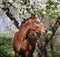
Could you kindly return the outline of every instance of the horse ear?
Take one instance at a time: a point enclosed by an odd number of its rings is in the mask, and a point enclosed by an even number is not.
[[[24,18],[23,20],[25,21],[27,19]]]

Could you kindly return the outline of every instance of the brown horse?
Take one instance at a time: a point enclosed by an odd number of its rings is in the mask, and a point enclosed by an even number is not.
[[[13,41],[13,48],[15,52],[15,57],[19,57],[21,54],[21,57],[33,57],[32,53],[33,51],[32,50],[33,48],[31,44],[32,44],[31,41],[27,41],[31,38],[27,39],[26,38],[26,37],[28,33],[29,30],[33,30],[39,33],[44,32],[45,32],[45,27],[40,25],[41,24],[37,21],[35,20],[37,19],[35,19],[30,18],[26,20],[22,26],[23,27],[20,27],[19,31],[15,33]]]

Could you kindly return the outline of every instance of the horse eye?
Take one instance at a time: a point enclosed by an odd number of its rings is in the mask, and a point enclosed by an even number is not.
[[[35,22],[38,24],[39,24],[39,22]]]
[[[37,24],[41,22],[36,21]]]

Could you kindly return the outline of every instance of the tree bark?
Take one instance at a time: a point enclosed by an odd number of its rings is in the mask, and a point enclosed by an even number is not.
[[[60,20],[59,16],[56,22],[52,28],[52,32],[51,30],[52,34],[51,34],[46,37],[45,46],[46,48],[46,46],[51,39],[52,39],[56,32],[56,31],[60,25]]]
[[[8,16],[11,21],[13,21],[13,23],[16,27],[18,29],[19,28],[19,24],[17,20],[16,20],[14,16],[13,18],[13,16],[10,12],[8,7],[6,7],[6,3],[4,1],[3,3],[4,7],[2,8],[5,12],[6,10],[6,15]],[[11,3],[10,5],[12,6]]]
[[[41,57],[48,57],[48,56],[46,56],[48,54],[46,53],[46,47],[49,42],[50,41],[52,40],[53,36],[55,35],[56,30],[58,29],[59,26],[60,26],[60,18],[58,17],[58,19],[57,20],[53,27],[52,27],[52,31],[51,32],[52,32],[52,34],[47,35],[47,37],[45,37],[45,42],[44,43],[42,43],[42,45],[41,45],[42,47],[40,47],[40,49],[42,54],[41,54]],[[43,45],[43,46],[42,45]]]

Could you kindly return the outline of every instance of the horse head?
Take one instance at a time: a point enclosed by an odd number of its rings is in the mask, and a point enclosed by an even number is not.
[[[45,28],[41,23],[42,22],[40,22],[35,19],[30,18],[29,20],[28,18],[25,22],[27,26],[28,29],[30,30],[34,30],[36,32],[40,33],[44,33],[46,29]]]

